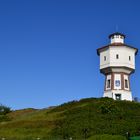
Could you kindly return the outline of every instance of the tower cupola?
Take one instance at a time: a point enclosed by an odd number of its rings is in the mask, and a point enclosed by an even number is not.
[[[125,35],[121,33],[117,32],[115,33],[114,33],[110,35],[109,34],[109,38],[111,42],[110,41],[111,44],[118,43],[122,43],[123,44],[124,43]]]

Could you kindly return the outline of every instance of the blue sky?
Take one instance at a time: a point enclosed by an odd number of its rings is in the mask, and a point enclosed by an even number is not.
[[[104,76],[99,73],[99,59],[96,53],[96,49],[109,43],[108,35],[116,31],[116,26],[118,26],[118,31],[126,34],[126,43],[135,47],[140,48],[140,4],[139,0],[84,0],[9,0],[0,1],[0,102],[5,105],[9,106],[13,109],[18,109],[30,107],[37,108],[42,108],[57,105],[68,101],[91,97],[101,97],[103,93],[104,81]],[[139,87],[140,79],[140,55],[138,54],[136,58],[136,72],[131,77],[131,86],[134,98],[136,96],[140,98],[140,91]]]

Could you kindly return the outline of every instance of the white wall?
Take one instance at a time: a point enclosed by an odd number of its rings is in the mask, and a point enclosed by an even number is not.
[[[122,47],[116,46],[117,47],[112,46],[112,48],[111,46],[109,50],[110,56],[110,66],[124,66],[129,67],[133,69],[135,69],[135,53],[134,49],[130,49],[126,47]],[[118,54],[119,55],[119,59],[116,59],[116,55]],[[131,58],[131,60],[129,60],[129,55]]]
[[[105,91],[103,97],[113,98],[113,95],[111,90],[109,91]]]
[[[132,95],[131,91],[117,90],[113,90],[109,91],[105,91],[103,97],[107,97],[112,98],[115,100],[117,100],[115,98],[115,94],[121,94],[121,100],[125,100],[132,101]]]
[[[106,50],[100,53],[100,69],[106,68],[111,66],[116,67],[128,67],[134,69],[135,69],[135,51],[137,50],[123,46],[112,46],[110,47]],[[116,55],[118,54],[119,55],[119,59],[116,59]],[[107,60],[105,62],[104,60],[104,56],[106,56]],[[131,58],[131,60],[129,60],[129,55]]]
[[[103,67],[107,67],[109,65],[110,61],[110,54],[109,50],[110,49],[106,50],[100,53],[100,69]],[[104,57],[106,57],[106,61],[105,62]]]

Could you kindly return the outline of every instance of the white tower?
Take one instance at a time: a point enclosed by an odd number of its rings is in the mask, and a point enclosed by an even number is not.
[[[109,34],[110,44],[108,45],[97,49],[97,53],[100,57],[100,72],[106,76],[105,81],[104,93],[103,97],[107,97],[112,98],[116,100],[127,100],[132,101],[132,95],[130,85],[129,77],[135,70],[135,55],[137,54],[138,50],[138,49],[131,46],[127,45],[124,43],[125,35],[122,34],[117,32],[110,35]]]

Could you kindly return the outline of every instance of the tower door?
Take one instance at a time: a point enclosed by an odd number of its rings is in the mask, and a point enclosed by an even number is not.
[[[121,94],[115,94],[115,99],[117,100],[121,100]]]

